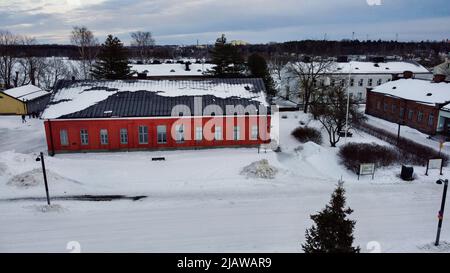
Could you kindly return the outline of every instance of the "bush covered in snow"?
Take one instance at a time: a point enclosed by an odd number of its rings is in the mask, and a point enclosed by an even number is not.
[[[304,143],[305,143],[310,141],[320,145],[322,144],[322,136],[321,132],[317,129],[310,127],[297,127],[292,133],[292,134],[299,142]]]
[[[389,166],[400,161],[400,154],[397,149],[386,146],[379,145],[374,143],[348,143],[340,148],[338,155],[343,165],[350,170],[357,172],[360,164],[367,163],[374,163],[378,167],[382,167]]]
[[[249,177],[254,178],[273,179],[278,172],[277,168],[270,165],[268,161],[269,160],[264,159],[259,161],[254,162],[247,166],[242,169],[241,174],[246,176]]]

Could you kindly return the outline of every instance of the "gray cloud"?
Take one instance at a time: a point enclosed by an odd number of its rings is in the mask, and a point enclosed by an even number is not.
[[[30,1],[14,0],[4,3],[0,0],[0,25],[15,32],[36,36],[42,42],[51,42],[68,43],[68,38],[72,25],[85,25],[92,29],[101,41],[109,33],[117,35],[127,43],[129,37],[128,32],[138,30],[152,30],[159,44],[193,44],[198,39],[203,43],[210,42],[222,33],[227,33],[230,39],[239,39],[255,42],[282,41],[309,38],[321,39],[326,32],[330,39],[349,38],[354,30],[362,40],[368,34],[371,39],[395,39],[395,33],[399,33],[401,40],[443,39],[450,36],[450,29],[444,27],[450,24],[450,8],[446,0],[384,0],[382,6],[369,6],[365,0],[286,0],[282,1],[272,0],[229,0],[225,1],[207,0],[95,0],[96,4],[86,0],[69,0],[71,5],[61,5],[62,0],[38,0],[29,5]]]

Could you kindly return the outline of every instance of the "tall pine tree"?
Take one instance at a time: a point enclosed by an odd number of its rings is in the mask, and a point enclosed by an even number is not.
[[[326,206],[324,210],[315,215],[311,215],[311,219],[316,223],[311,228],[306,231],[306,243],[302,245],[302,247],[305,253],[359,253],[360,249],[361,248],[352,246],[354,239],[353,234],[353,230],[356,222],[347,218],[353,211],[349,208],[345,208],[346,199],[344,195],[345,191],[343,187],[339,185],[332,195],[330,203]]]
[[[111,36],[113,35],[108,35],[106,41],[102,44],[98,58],[96,62],[93,66],[92,72],[92,76],[96,79],[125,79],[131,77],[130,67],[128,64],[128,59],[126,50],[121,41],[116,37]]]
[[[272,97],[276,95],[276,91],[274,85],[273,79],[270,74],[267,64],[266,60],[260,55],[256,53],[250,55],[247,60],[247,65],[250,73],[252,77],[262,78],[265,84],[266,90],[268,95]]]
[[[221,36],[223,37],[217,39],[214,47],[211,51],[212,63],[215,65],[212,70],[209,71],[209,73],[215,76],[224,77],[240,77],[244,76],[245,66],[244,60],[242,56],[237,47],[230,44],[226,42],[225,34]]]

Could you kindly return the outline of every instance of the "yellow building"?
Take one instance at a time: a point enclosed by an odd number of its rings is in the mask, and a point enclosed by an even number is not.
[[[33,102],[44,96],[47,96],[49,93],[40,89],[41,88],[31,85],[26,85],[19,87],[5,90],[0,92],[0,115],[8,115],[13,114],[17,115],[28,114],[30,110],[28,105]]]

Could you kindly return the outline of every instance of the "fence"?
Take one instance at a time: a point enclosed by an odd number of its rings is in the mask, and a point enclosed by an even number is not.
[[[429,159],[438,158],[442,158],[445,166],[447,165],[448,160],[448,156],[432,148],[418,143],[409,139],[402,137],[398,137],[397,135],[385,130],[371,125],[366,123],[361,123],[359,124],[354,124],[355,128],[378,138],[396,147],[403,152],[405,157],[405,161],[412,163],[423,165],[426,165]]]

